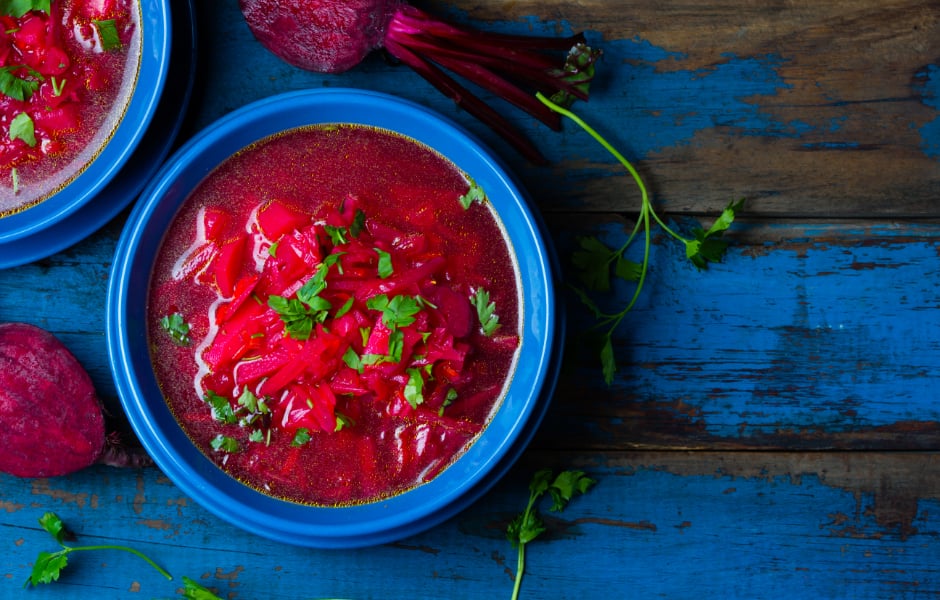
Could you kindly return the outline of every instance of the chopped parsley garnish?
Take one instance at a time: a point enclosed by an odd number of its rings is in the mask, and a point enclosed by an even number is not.
[[[18,18],[33,10],[49,13],[51,8],[51,0],[0,0],[0,14]]]
[[[237,422],[237,418],[233,409],[228,399],[215,393],[211,390],[207,390],[204,396],[205,401],[210,405],[212,416],[216,421],[228,424],[233,424]]]
[[[378,256],[378,261],[377,270],[380,278],[385,279],[391,276],[394,272],[390,253],[384,251],[379,248],[374,248],[374,250]]]
[[[478,288],[475,293],[470,299],[471,303],[476,309],[482,332],[488,337],[492,335],[500,327],[498,315],[495,314],[495,303],[490,301],[490,294],[482,288]]]
[[[469,209],[472,204],[476,202],[481,204],[485,202],[486,198],[485,192],[483,190],[474,180],[470,179],[469,183],[470,185],[468,191],[459,198],[461,204],[464,209]]]
[[[414,323],[415,317],[421,310],[420,301],[415,297],[404,295],[397,295],[390,299],[386,294],[380,294],[369,299],[366,303],[367,309],[381,311],[383,323],[390,329],[394,330],[399,327],[405,327]]]
[[[314,274],[296,293],[296,298],[287,298],[275,295],[268,296],[268,306],[280,316],[290,337],[299,340],[305,340],[309,338],[313,330],[315,323],[323,323],[327,319],[329,309],[333,307],[330,302],[319,295],[327,287],[326,276],[329,266],[338,262],[338,255],[329,255],[337,259],[321,262]]]
[[[19,139],[23,141],[31,147],[35,147],[37,143],[35,135],[35,125],[33,120],[26,112],[20,112],[10,121],[9,139],[14,140]]]
[[[404,394],[405,398],[414,409],[424,402],[423,392],[424,384],[424,380],[421,369],[415,368],[408,368],[406,371],[409,378],[407,383],[404,388]]]
[[[96,26],[101,44],[103,50],[108,51],[121,48],[122,45],[114,18],[106,20],[97,20],[93,22]]]
[[[0,67],[0,93],[10,97],[16,100],[24,101],[29,100],[32,95],[38,88],[41,82],[45,79],[40,73],[24,65],[9,65]],[[21,77],[14,74],[14,73],[24,69],[28,70],[29,78]]]
[[[210,442],[212,449],[218,452],[233,453],[237,452],[239,449],[239,443],[235,438],[221,434],[217,434]]]
[[[160,324],[162,328],[171,338],[177,345],[185,347],[190,345],[191,341],[189,335],[191,327],[179,312],[162,317]]]
[[[309,431],[306,427],[302,427],[296,430],[294,437],[291,442],[291,446],[296,447],[301,446],[307,443],[311,440],[311,436]]]

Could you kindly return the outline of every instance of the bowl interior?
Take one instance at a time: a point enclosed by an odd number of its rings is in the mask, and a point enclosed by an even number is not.
[[[93,160],[62,189],[33,206],[0,219],[0,244],[35,234],[63,220],[83,206],[108,184],[125,164],[146,132],[158,105],[167,78],[172,37],[169,0],[147,1],[136,2],[140,15],[140,57],[135,84],[126,109],[117,127]]]
[[[255,533],[278,540],[310,546],[353,546],[386,541],[412,532],[473,488],[505,457],[542,401],[557,333],[552,263],[537,220],[530,211],[524,193],[486,150],[461,129],[422,107],[390,96],[363,91],[332,89],[286,94],[258,102],[228,115],[195,137],[173,157],[147,189],[128,221],[117,251],[111,279],[107,322],[109,351],[121,401],[138,436],[155,461],[180,488],[217,515]],[[436,478],[409,491],[378,502],[348,507],[316,507],[292,503],[259,493],[229,477],[199,451],[180,428],[163,399],[154,376],[147,347],[146,308],[151,269],[163,235],[185,198],[217,164],[239,149],[279,131],[317,123],[356,123],[388,129],[416,139],[446,156],[485,189],[509,236],[522,282],[523,333],[518,364],[500,408],[476,442]]]

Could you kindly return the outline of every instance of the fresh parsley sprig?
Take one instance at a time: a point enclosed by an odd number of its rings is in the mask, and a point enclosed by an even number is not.
[[[268,306],[280,316],[290,337],[301,341],[309,339],[315,324],[324,322],[328,316],[328,311],[332,308],[332,304],[320,295],[327,287],[326,277],[331,266],[338,263],[340,254],[330,254],[318,266],[314,273],[296,293],[296,297],[290,298],[277,295],[268,296]]]
[[[610,386],[616,372],[616,361],[613,350],[612,335],[626,315],[636,304],[645,282],[649,267],[653,221],[673,239],[684,245],[686,256],[698,269],[705,269],[709,263],[720,261],[728,244],[720,237],[730,227],[744,200],[730,203],[708,231],[700,228],[693,229],[693,238],[686,238],[669,227],[654,210],[646,186],[634,166],[614,147],[576,114],[538,93],[539,100],[554,111],[572,120],[600,144],[623,165],[638,186],[641,196],[641,205],[635,226],[625,242],[618,248],[611,248],[593,236],[579,238],[579,249],[574,252],[572,262],[579,271],[579,276],[588,291],[601,292],[610,291],[611,275],[636,284],[633,295],[621,310],[612,313],[602,310],[583,289],[575,288],[575,292],[583,303],[591,310],[597,320],[596,328],[605,328],[602,334],[600,356],[605,383]],[[637,239],[641,231],[643,235],[642,261],[638,263],[626,258],[626,251]]]
[[[539,514],[537,507],[538,501],[547,493],[552,497],[551,512],[561,512],[574,496],[586,493],[596,482],[582,471],[576,470],[561,471],[556,477],[551,469],[541,469],[534,474],[529,485],[529,499],[525,510],[513,519],[507,527],[507,536],[513,547],[517,549],[517,567],[511,600],[518,599],[525,568],[525,549],[527,544],[546,531],[546,527]]]
[[[136,549],[121,545],[109,545],[66,546],[65,542],[69,534],[63,522],[55,513],[50,511],[45,513],[39,520],[40,524],[56,541],[60,545],[61,549],[55,552],[40,552],[35,562],[30,576],[24,584],[24,588],[30,585],[48,584],[58,580],[61,572],[68,565],[68,557],[72,552],[81,551],[117,550],[131,553],[141,558],[150,565],[168,580],[172,580],[172,576],[165,570],[148,557]]]

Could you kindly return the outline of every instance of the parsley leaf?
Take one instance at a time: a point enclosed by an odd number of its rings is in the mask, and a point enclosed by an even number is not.
[[[208,588],[201,585],[194,580],[186,576],[181,577],[184,585],[182,597],[188,600],[223,600],[218,596]]]
[[[406,371],[409,378],[404,389],[404,394],[405,398],[414,409],[419,405],[424,403],[423,390],[425,384],[421,370],[417,368],[408,368]]]
[[[9,65],[0,67],[0,93],[8,96],[16,100],[23,101],[29,100],[32,95],[38,88],[41,82],[45,79],[40,73],[24,65]],[[13,73],[26,68],[30,78],[19,77]]]
[[[139,551],[130,547],[117,545],[73,546],[67,546],[64,542],[69,535],[61,519],[53,512],[46,512],[39,520],[40,526],[51,535],[60,546],[60,550],[51,553],[43,551],[39,553],[29,577],[24,584],[24,588],[31,585],[48,584],[58,580],[62,570],[68,565],[68,555],[75,551],[104,550],[118,550],[131,553],[143,559],[167,579],[172,581],[172,576],[148,557]]]
[[[48,13],[50,12],[51,0],[0,0],[0,14],[17,18],[21,17],[31,10],[35,10]]]
[[[179,312],[162,317],[160,323],[162,328],[173,340],[177,345],[185,347],[190,345],[191,341],[189,335],[191,327]]]
[[[102,49],[108,51],[121,48],[122,44],[117,28],[115,19],[108,19],[106,20],[97,20],[93,22],[98,32]]]
[[[296,293],[296,298],[287,298],[276,295],[268,296],[268,306],[280,316],[290,337],[299,340],[307,340],[312,333],[315,323],[323,323],[327,318],[331,303],[319,294],[327,288],[326,277],[330,264],[338,264],[339,255],[334,254],[326,258],[337,257],[329,261],[324,260],[318,267],[314,274]]]
[[[239,450],[239,446],[238,442],[235,438],[221,434],[219,434],[210,441],[210,446],[217,452],[235,453]]]
[[[466,211],[475,202],[482,204],[486,201],[486,196],[483,190],[474,180],[470,179],[469,182],[469,188],[467,192],[460,196],[459,200],[462,206]]]
[[[204,395],[204,400],[210,405],[212,417],[217,421],[226,424],[233,424],[237,422],[237,418],[233,409],[228,399],[215,393],[211,390],[207,390]]]
[[[367,308],[382,312],[382,322],[390,329],[394,330],[400,327],[405,327],[415,322],[415,316],[421,311],[421,304],[417,298],[405,295],[397,295],[390,299],[386,294],[380,294],[368,299],[366,303]]]
[[[360,234],[365,228],[365,212],[361,209],[357,209],[354,214],[353,221],[349,228],[350,235],[354,238],[358,238]]]
[[[525,510],[514,518],[507,527],[506,534],[513,548],[517,549],[517,567],[511,600],[517,600],[525,570],[525,546],[547,530],[546,526],[539,515],[537,508],[538,500],[548,492],[553,499],[552,511],[557,512],[563,510],[574,496],[586,493],[596,482],[582,471],[576,470],[563,471],[554,477],[551,469],[541,469],[534,474],[529,485],[529,499]]]
[[[348,243],[349,230],[347,228],[340,226],[332,226],[325,223],[324,229],[330,237],[331,241],[334,246],[340,245]]]
[[[374,248],[374,250],[378,256],[378,260],[377,271],[380,278],[385,279],[391,276],[394,272],[390,254],[389,253],[378,248]]]
[[[29,147],[34,147],[38,144],[35,135],[35,125],[33,120],[26,112],[20,112],[11,120],[9,128],[9,139],[14,140],[19,139],[26,143]]]
[[[479,321],[483,332],[485,336],[490,337],[500,327],[498,315],[495,314],[495,303],[490,301],[490,296],[488,292],[482,288],[478,288],[470,300],[471,304],[476,308]]]
[[[307,443],[312,439],[308,428],[302,427],[297,429],[293,438],[290,445],[294,447],[298,447],[303,445]]]

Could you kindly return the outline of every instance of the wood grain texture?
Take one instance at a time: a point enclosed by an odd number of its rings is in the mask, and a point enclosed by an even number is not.
[[[530,545],[523,598],[748,598],[769,597],[814,598],[922,598],[940,593],[940,573],[935,562],[940,494],[934,472],[937,458],[931,454],[617,453],[587,453],[573,461],[561,454],[533,454],[481,502],[431,532],[380,547],[341,552],[301,549],[265,541],[224,524],[182,495],[156,471],[122,471],[103,467],[62,479],[29,481],[0,477],[0,510],[4,511],[0,560],[0,593],[17,594],[37,552],[55,547],[36,524],[40,508],[57,510],[83,543],[121,542],[128,539],[177,577],[169,583],[134,557],[117,553],[75,555],[58,585],[30,590],[29,597],[171,597],[185,574],[231,598],[509,598],[515,557],[503,533],[506,523],[525,505],[527,480],[532,470],[546,465],[584,469],[600,481],[593,490],[558,514],[542,509],[550,533]]]
[[[518,30],[585,30],[596,35],[606,55],[592,101],[576,108],[629,156],[641,160],[658,198],[673,212],[719,211],[731,198],[752,198],[751,209],[761,215],[844,217],[877,216],[937,216],[936,191],[940,182],[940,70],[940,6],[934,0],[825,2],[618,2],[582,2],[545,7],[541,2],[476,2],[466,10],[472,18],[484,20],[514,19]],[[560,164],[575,171],[590,171],[592,178],[567,185],[539,178],[529,169],[521,169],[541,203],[549,208],[576,206],[615,211],[621,209],[608,158],[584,146],[570,126],[558,144]],[[526,17],[545,13],[549,25]]]

